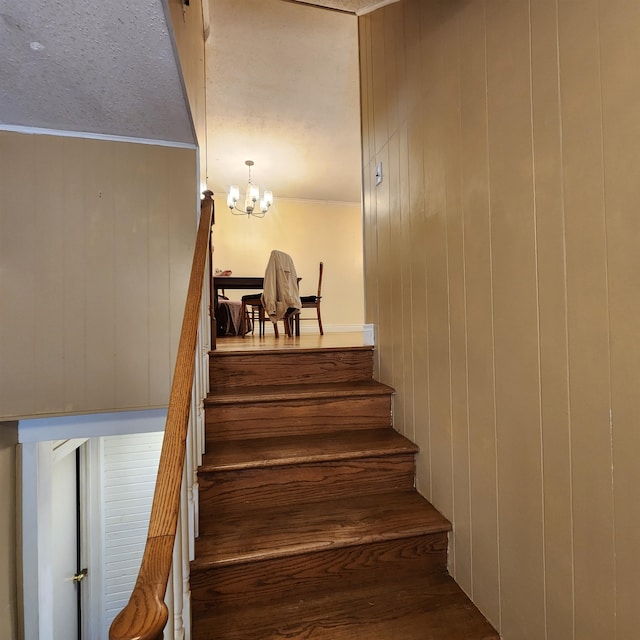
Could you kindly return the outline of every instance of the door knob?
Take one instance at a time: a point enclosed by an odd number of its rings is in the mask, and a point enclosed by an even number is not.
[[[76,583],[80,583],[87,575],[88,574],[88,570],[89,569],[85,568],[78,573],[72,577],[72,581]]]

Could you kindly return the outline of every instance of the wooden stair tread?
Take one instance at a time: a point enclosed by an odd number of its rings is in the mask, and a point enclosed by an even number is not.
[[[196,542],[196,559],[192,566],[217,566],[275,558],[328,549],[428,534],[451,530],[451,525],[439,512],[415,491],[400,491],[391,493],[352,497],[345,499],[272,507],[249,508],[238,506],[221,509],[215,519],[201,524],[200,536]]]
[[[223,388],[215,390],[208,395],[205,401],[206,406],[244,402],[277,402],[285,400],[297,400],[331,398],[344,398],[360,396],[383,395],[390,395],[395,392],[391,387],[373,380],[363,380],[347,383],[310,383],[283,385],[267,385]]]
[[[216,443],[204,457],[199,473],[215,471],[257,468],[307,463],[312,462],[343,460],[402,453],[417,453],[418,447],[409,440],[391,428],[379,428],[363,430],[351,430],[293,436],[286,436],[240,440],[232,440]]]
[[[298,598],[285,598],[260,605],[219,611],[214,606],[199,616],[193,631],[194,640],[274,640],[284,638],[294,640],[499,640],[499,635],[473,605],[451,577],[445,573],[341,589],[337,584],[335,590],[315,595],[303,594]]]

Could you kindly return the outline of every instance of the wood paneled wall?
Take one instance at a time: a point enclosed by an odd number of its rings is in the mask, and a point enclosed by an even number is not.
[[[0,417],[90,412],[166,406],[192,257],[198,207],[196,150],[72,138],[0,132],[0,203]]]
[[[395,427],[420,444],[417,486],[454,524],[451,572],[507,640],[631,640],[640,629],[640,463],[640,331],[640,182],[635,174],[640,150],[640,4],[621,0],[403,0],[360,19],[363,150],[366,322],[376,323],[380,380],[396,386]],[[383,164],[384,181],[376,188],[374,174],[377,162]]]
[[[207,165],[206,156],[207,146],[206,123],[205,66],[205,54],[204,31],[209,26],[204,24],[204,12],[208,15],[209,9],[205,4],[210,0],[192,0],[188,3],[173,1],[169,2],[169,7],[172,31],[175,42],[186,93],[186,97],[199,147],[200,190],[204,192],[207,181]]]

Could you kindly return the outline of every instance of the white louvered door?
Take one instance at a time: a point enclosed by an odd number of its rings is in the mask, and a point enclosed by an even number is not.
[[[104,511],[103,551],[104,555],[103,593],[103,639],[108,639],[108,629],[113,619],[126,603],[133,588],[144,550],[163,434],[159,433],[139,434],[107,437],[103,439],[103,456],[102,483]]]

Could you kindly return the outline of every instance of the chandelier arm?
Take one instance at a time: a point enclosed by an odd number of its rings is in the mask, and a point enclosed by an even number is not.
[[[256,213],[255,211],[251,212],[241,209],[234,205],[234,208],[230,210],[233,215],[247,215],[256,217],[261,218],[265,217],[265,212],[260,211]]]

